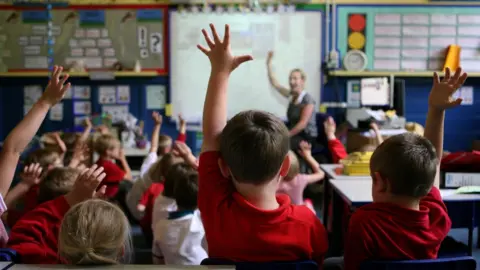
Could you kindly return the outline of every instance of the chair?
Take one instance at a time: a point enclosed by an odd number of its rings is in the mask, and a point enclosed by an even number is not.
[[[201,263],[201,265],[219,266],[220,265],[235,265],[235,270],[318,270],[318,265],[313,261],[307,260],[309,261],[302,261],[280,262],[267,262],[263,263],[245,262],[235,262],[225,259],[205,258]]]
[[[456,257],[444,258],[421,260],[390,261],[369,261],[365,262],[360,266],[360,270],[476,270],[476,262],[474,258],[467,256],[462,257]]]
[[[19,256],[15,250],[7,248],[0,248],[0,262],[20,262],[20,260]]]

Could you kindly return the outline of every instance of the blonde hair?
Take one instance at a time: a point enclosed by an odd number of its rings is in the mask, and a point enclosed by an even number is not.
[[[103,265],[123,263],[128,263],[130,259],[131,244],[130,227],[129,223],[125,215],[119,207],[107,201],[96,199],[91,199],[78,204],[72,207],[65,215],[61,224],[58,243],[58,251],[61,258],[70,264],[77,265]]]
[[[424,130],[423,126],[417,123],[413,122],[407,122],[405,126],[405,129],[408,131],[421,136],[424,136]]]
[[[112,135],[108,134],[107,134],[99,136],[96,140],[95,139],[94,148],[97,153],[101,155],[105,154],[107,151],[120,146],[120,144],[119,140]]]
[[[170,136],[161,134],[159,137],[158,144],[158,148],[157,153],[158,155],[162,155],[167,154],[167,149],[172,146],[172,139]]]
[[[301,78],[304,82],[306,80],[306,76],[305,72],[302,69],[298,68],[294,68],[296,69],[292,69],[290,73],[290,78],[293,74],[293,73],[297,72],[300,73]]]
[[[38,149],[29,154],[25,162],[25,165],[29,165],[35,163],[39,163],[40,165],[44,170],[44,171],[48,169],[48,167],[53,165],[61,158],[58,152],[55,151],[51,149]]]
[[[290,181],[294,179],[299,173],[300,171],[300,167],[298,159],[295,153],[291,150],[290,149],[288,153],[290,160],[290,165],[289,170],[287,174],[284,178],[284,181]]]

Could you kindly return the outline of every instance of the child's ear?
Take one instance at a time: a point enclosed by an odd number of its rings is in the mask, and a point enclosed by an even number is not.
[[[229,178],[230,175],[230,171],[227,165],[222,158],[219,158],[218,161],[218,163],[222,176],[226,178]]]
[[[287,154],[283,161],[280,169],[280,173],[279,173],[281,177],[285,177],[288,174],[290,167],[291,164],[290,155]]]
[[[386,192],[388,188],[388,186],[387,179],[382,176],[379,172],[374,172],[372,175],[373,190],[374,188],[376,192]]]

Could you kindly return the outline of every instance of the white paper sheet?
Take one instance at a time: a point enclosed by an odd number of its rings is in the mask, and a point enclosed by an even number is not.
[[[424,71],[428,69],[428,62],[425,58],[424,60],[402,59],[401,66],[402,69],[405,70],[419,70]]]
[[[401,53],[401,57],[404,58],[424,58],[426,59],[428,55],[428,50],[426,49],[403,49]]]
[[[76,85],[74,86],[73,87],[73,97],[76,99],[90,99],[91,97],[91,90],[90,86],[82,86]]]
[[[378,106],[388,105],[390,102],[390,89],[387,78],[368,78],[361,80],[361,101],[362,105],[380,105]]]
[[[401,15],[399,14],[381,14],[381,13],[375,15],[375,23],[379,25],[386,24],[400,24],[401,20]]]
[[[401,43],[401,39],[398,37],[375,37],[375,47],[400,47]]]
[[[52,121],[63,121],[64,108],[63,103],[58,103],[50,109],[49,115],[49,119]]]
[[[429,34],[429,27],[425,26],[403,26],[402,28],[402,32],[404,36],[428,36]]]
[[[429,23],[429,15],[427,14],[406,14],[402,16],[402,21],[404,25],[410,24],[421,25],[428,25]]]
[[[454,37],[431,37],[430,40],[430,45],[431,47],[435,47],[446,48],[451,45],[456,44],[456,38]]]
[[[472,48],[476,49],[480,47],[480,38],[476,37],[458,37],[457,39],[457,43],[462,49],[463,52],[463,48]]]
[[[465,15],[457,14],[458,24],[465,24],[469,25],[476,24],[480,24],[480,16],[478,15]]]
[[[146,87],[146,105],[147,109],[152,110],[163,109],[165,108],[166,98],[166,90],[165,86],[161,85],[149,85],[147,86]]]
[[[102,107],[102,113],[108,114],[112,117],[112,121],[113,123],[117,123],[123,121],[127,118],[129,112],[129,108],[128,105],[106,105]]]
[[[91,104],[91,102],[87,101],[75,101],[74,104],[74,115],[90,115],[92,111]]]
[[[375,35],[378,36],[401,36],[401,27],[399,26],[375,26]]]
[[[34,103],[38,101],[38,100],[42,95],[42,87],[38,85],[26,85],[28,86],[24,86],[24,105],[33,105]]]
[[[400,49],[392,48],[375,48],[374,52],[375,58],[383,58],[396,59],[400,58]]]
[[[456,25],[457,23],[457,15],[455,14],[432,14],[431,17],[431,23],[432,25],[436,24],[441,25]]]
[[[403,37],[402,40],[402,44],[405,49],[405,47],[422,48],[427,48],[429,47],[428,38],[418,37]]]
[[[127,104],[130,103],[131,98],[130,95],[130,87],[127,85],[119,85],[121,86],[117,86],[117,103]]]
[[[31,109],[33,105],[24,105],[24,115],[26,115]]]
[[[396,71],[400,70],[400,60],[388,59],[389,60],[379,59],[374,59],[374,69],[379,70],[396,70]]]
[[[430,35],[439,36],[456,36],[457,34],[457,27],[455,26],[431,26],[430,29]]]
[[[98,96],[99,94],[99,103],[102,104],[115,104],[116,102],[116,90],[115,86],[100,86],[98,90],[99,90]]]
[[[461,87],[457,92],[460,92],[460,98],[462,98],[462,102],[461,105],[473,105],[474,101],[474,90],[472,86],[463,86],[465,87]]]
[[[472,36],[476,37],[480,36],[480,32],[478,31],[478,27],[474,26],[475,27],[470,26],[466,26],[460,25],[462,26],[458,26],[458,35],[461,36]]]

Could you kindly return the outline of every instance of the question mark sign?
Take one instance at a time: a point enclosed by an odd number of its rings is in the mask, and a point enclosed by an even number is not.
[[[153,53],[157,53],[158,54],[162,52],[162,37],[160,33],[152,33],[150,39],[151,52]]]

